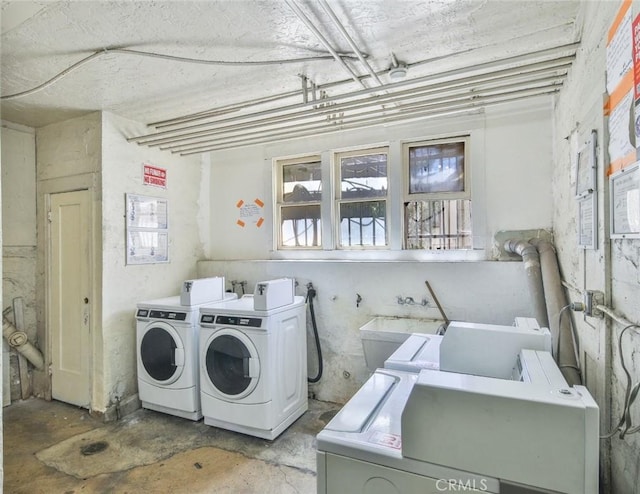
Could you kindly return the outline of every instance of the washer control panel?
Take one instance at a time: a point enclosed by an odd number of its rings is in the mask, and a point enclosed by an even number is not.
[[[200,324],[214,324],[221,325],[258,328],[262,327],[262,318],[239,316],[216,315],[210,314],[202,314],[200,320]]]
[[[136,315],[137,317],[142,318],[164,319],[168,320],[181,321],[185,321],[187,317],[187,312],[169,311],[164,310],[142,309],[138,309]]]

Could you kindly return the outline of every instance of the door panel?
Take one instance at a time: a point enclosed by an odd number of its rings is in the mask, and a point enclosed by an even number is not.
[[[61,401],[88,408],[90,404],[90,390],[91,384],[90,361],[91,350],[90,341],[91,321],[90,312],[90,194],[88,190],[51,194],[50,237],[51,241],[49,255],[50,264],[49,301],[49,324],[51,347],[52,397]]]

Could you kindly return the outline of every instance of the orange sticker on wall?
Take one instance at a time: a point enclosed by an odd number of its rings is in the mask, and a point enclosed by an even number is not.
[[[236,207],[239,211],[240,219],[237,220],[237,226],[244,227],[249,223],[253,223],[259,229],[265,221],[262,215],[263,214],[264,202],[257,197],[252,203],[245,203],[242,199],[236,202]]]

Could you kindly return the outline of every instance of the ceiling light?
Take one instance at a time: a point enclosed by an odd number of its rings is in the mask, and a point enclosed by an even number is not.
[[[391,68],[388,73],[389,77],[392,81],[399,81],[406,77],[407,73],[407,66],[403,64],[399,64],[399,65]]]

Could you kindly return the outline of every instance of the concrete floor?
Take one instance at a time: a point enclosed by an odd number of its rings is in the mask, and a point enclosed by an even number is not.
[[[308,411],[273,442],[239,434],[160,413],[141,409],[115,423],[106,424],[90,416],[86,410],[59,402],[32,398],[14,403],[4,409],[4,494],[68,494],[93,493],[108,494],[218,493],[311,494],[316,493],[315,454],[315,436],[339,409],[340,405],[310,400]]]

